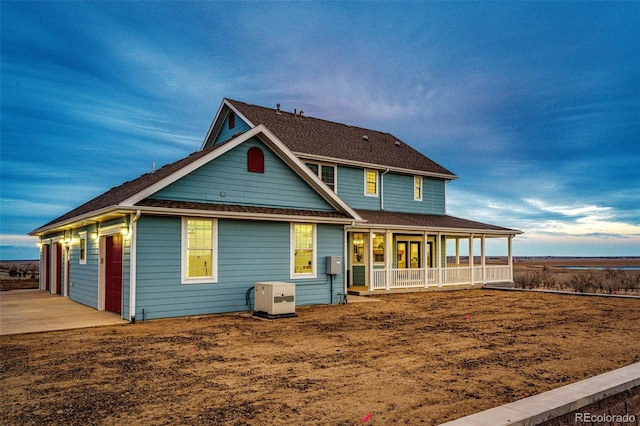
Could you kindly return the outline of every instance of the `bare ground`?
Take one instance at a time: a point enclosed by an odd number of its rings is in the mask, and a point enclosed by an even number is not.
[[[1,337],[0,375],[3,399],[0,409],[1,424],[107,424],[348,425],[384,425],[393,423],[436,424],[506,403],[640,361],[640,300],[478,290],[382,296],[381,302],[297,308],[298,317],[274,321],[258,320],[244,315],[218,315],[154,321],[129,325]]]

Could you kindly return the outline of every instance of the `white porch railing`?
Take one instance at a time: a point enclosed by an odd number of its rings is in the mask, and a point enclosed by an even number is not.
[[[466,266],[462,267],[450,267],[441,269],[442,275],[442,282],[439,278],[438,269],[417,268],[405,269],[407,268],[374,269],[370,287],[372,290],[387,289],[409,288],[463,285],[471,284],[471,267]],[[473,271],[473,281],[478,284],[494,282],[505,282],[511,280],[511,267],[508,265],[493,265],[484,267],[484,272],[482,266],[474,266]]]

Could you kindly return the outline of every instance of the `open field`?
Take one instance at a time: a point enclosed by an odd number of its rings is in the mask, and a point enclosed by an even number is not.
[[[475,290],[378,296],[379,302],[297,308],[298,318],[270,321],[253,319],[246,314],[220,315],[152,321],[130,325],[2,337],[1,343],[0,380],[4,389],[0,417],[8,424],[106,424],[359,425],[369,413],[368,425],[384,425],[393,423],[436,424],[506,403],[640,361],[640,300],[634,299],[583,297],[536,293]]]
[[[28,260],[23,261],[17,260],[15,261],[0,261],[0,291],[5,291],[17,289],[37,289],[39,281],[39,266],[38,261]]]
[[[518,258],[514,265],[514,283],[517,288],[539,289],[588,293],[618,294],[627,295],[640,295],[640,269],[619,269],[623,268],[640,268],[640,258]],[[575,267],[581,269],[572,269],[566,267]]]

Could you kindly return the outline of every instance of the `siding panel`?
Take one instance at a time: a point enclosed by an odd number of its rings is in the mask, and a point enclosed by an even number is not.
[[[181,255],[180,251],[181,229],[181,218],[142,216],[138,222],[138,268],[136,317],[141,319],[143,307],[147,312],[146,319],[166,317],[204,314],[221,312],[246,311],[245,294],[258,281],[280,281],[296,283],[297,305],[329,303],[331,299],[329,278],[326,274],[325,256],[342,256],[344,251],[343,242],[343,226],[318,224],[317,279],[290,280],[290,223],[278,222],[218,220],[218,282],[213,284],[180,284]],[[343,291],[343,273],[334,280],[333,303],[339,301],[338,294]]]
[[[268,148],[255,139],[244,143],[154,194],[150,198],[158,199],[248,205],[329,211],[335,210],[330,205]],[[254,146],[261,148],[265,155],[265,173],[255,173],[247,171],[247,151]]]

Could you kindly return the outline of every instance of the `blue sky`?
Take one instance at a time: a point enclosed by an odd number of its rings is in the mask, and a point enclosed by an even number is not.
[[[640,2],[22,2],[1,1],[1,259],[38,258],[37,249],[28,232],[114,186],[151,170],[154,161],[160,166],[197,151],[224,96],[259,105],[303,109],[307,115],[392,133],[461,177],[447,185],[448,214],[523,230],[513,243],[515,255],[640,256]]]

